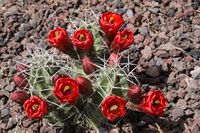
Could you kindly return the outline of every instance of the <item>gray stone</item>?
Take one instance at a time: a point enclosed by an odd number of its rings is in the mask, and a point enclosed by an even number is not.
[[[149,8],[149,11],[155,14],[157,14],[159,11],[159,9],[157,8]]]
[[[200,37],[200,30],[196,30],[195,29],[194,34],[196,37]]]
[[[155,55],[161,58],[168,58],[169,56],[169,55],[167,51],[160,50],[156,52]]]
[[[140,33],[145,36],[148,35],[149,31],[148,33],[148,28],[146,27],[140,27],[139,30]]]
[[[173,118],[173,120],[175,120],[179,118],[184,116],[184,110],[181,108],[177,107],[173,109],[171,114]]]
[[[185,112],[186,116],[189,116],[194,114],[194,113],[191,109],[187,109]]]
[[[194,111],[195,115],[194,113],[193,119],[200,119],[200,110],[198,109]]]
[[[27,128],[28,127],[35,122],[31,121],[33,120],[27,119],[22,122],[23,126]]]
[[[142,58],[146,59],[146,60],[150,59],[152,55],[152,51],[150,47],[149,46],[145,46],[145,48],[141,51],[142,55]]]
[[[196,66],[198,67],[193,68],[195,69],[190,72],[190,73],[194,79],[200,79],[200,67]]]
[[[195,109],[199,109],[200,107],[200,102],[196,102],[190,106],[192,107],[190,108]]]
[[[109,133],[120,133],[120,129],[118,128],[112,128]]]
[[[170,2],[171,0],[162,0],[163,3],[166,7]]]
[[[18,28],[22,31],[29,31],[31,28],[30,24],[21,24],[20,28]]]
[[[1,36],[0,39],[0,47],[5,46],[4,40]]]
[[[17,6],[11,6],[11,7],[7,9],[7,11],[3,14],[5,19],[7,17],[9,16],[12,16],[18,12],[18,10]]]
[[[185,97],[186,93],[186,91],[182,88],[180,88],[177,93],[178,93],[178,97],[183,98]]]
[[[7,124],[6,129],[8,130],[16,126],[17,122],[11,118],[10,118]]]
[[[181,107],[179,108],[186,109],[187,107],[187,102],[183,99],[179,99],[177,103],[176,102],[176,107]]]
[[[116,8],[123,8],[124,7],[124,3],[120,2],[122,1],[120,0],[115,1],[118,2],[116,4]]]
[[[9,110],[5,108],[3,110],[2,108],[0,115],[1,113],[0,117],[3,118],[9,115]]]
[[[200,131],[200,129],[196,122],[195,120],[191,126],[191,128],[190,128],[192,133],[199,133]]]
[[[25,32],[21,31],[20,31],[16,33],[14,38],[16,42],[17,42],[21,41],[24,37],[25,36]]]
[[[133,16],[133,12],[130,8],[126,13],[126,15],[130,18],[134,17]]]
[[[200,50],[198,49],[192,49],[189,53],[191,56],[198,60],[200,57]]]
[[[49,9],[45,11],[44,15],[45,19],[46,17],[47,19],[50,14],[50,10]]]
[[[160,73],[160,68],[157,66],[150,66],[150,68],[149,66],[145,72],[146,75],[153,77],[157,77]]]
[[[180,61],[178,61],[174,60],[174,66],[179,72],[183,72],[181,71],[185,70],[186,67],[184,62]]]

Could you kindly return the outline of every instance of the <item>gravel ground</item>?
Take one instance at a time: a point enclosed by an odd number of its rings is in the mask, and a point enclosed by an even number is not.
[[[135,44],[136,48],[131,56],[136,59],[137,68],[135,72],[139,81],[145,85],[157,86],[164,92],[168,101],[167,110],[163,118],[159,118],[150,116],[135,112],[130,112],[122,122],[116,127],[100,128],[101,132],[107,132],[116,133],[120,132],[141,133],[154,133],[158,132],[163,133],[200,133],[200,0],[120,0],[81,0],[56,0],[6,0],[4,1],[0,0],[0,110],[0,133],[8,132],[25,133],[39,132],[44,133],[67,132],[91,132],[90,130],[77,127],[70,127],[66,124],[63,128],[50,126],[45,119],[38,121],[32,121],[25,116],[18,104],[14,103],[9,99],[10,93],[17,89],[11,79],[15,71],[14,67],[17,61],[21,61],[29,56],[27,49],[35,49],[35,47],[40,47],[47,48],[46,40],[48,31],[58,26],[64,27],[70,31],[74,31],[71,26],[69,20],[77,18],[85,18],[87,14],[84,11],[88,8],[96,14],[106,11],[116,11],[122,14],[127,27],[134,31],[135,35]]]

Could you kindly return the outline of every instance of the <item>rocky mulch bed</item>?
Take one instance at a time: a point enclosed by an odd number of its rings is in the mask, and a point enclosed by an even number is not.
[[[68,0],[65,3],[64,0],[31,0],[27,1],[21,0],[0,0],[0,110],[0,132],[18,132],[22,133],[25,132],[29,133],[34,132],[48,133],[53,132],[91,132],[87,129],[83,130],[77,127],[70,127],[66,124],[63,128],[50,126],[45,119],[38,121],[33,121],[27,118],[21,108],[9,99],[10,93],[17,89],[12,81],[12,77],[15,72],[14,67],[17,61],[21,61],[29,56],[29,51],[33,50],[37,47],[47,48],[46,40],[48,31],[58,26],[65,27],[69,32],[73,30],[73,25],[71,25],[70,20],[77,18],[83,19],[89,16],[84,12],[88,9],[97,14],[106,11],[116,11],[123,15],[127,27],[134,31],[135,35],[135,48],[131,56],[136,60],[137,67],[135,73],[141,84],[155,86],[159,87],[165,94],[168,101],[167,110],[163,118],[158,118],[131,111],[122,122],[117,127],[99,128],[103,132],[110,132],[114,133],[121,132],[147,132],[194,133],[200,133],[200,0],[135,0],[131,1],[127,0],[89,0],[91,1]]]

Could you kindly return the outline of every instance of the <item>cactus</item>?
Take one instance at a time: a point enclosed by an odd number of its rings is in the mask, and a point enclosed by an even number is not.
[[[126,55],[127,61],[128,62],[120,63],[118,60],[115,65],[109,65],[109,55],[112,53],[107,45],[106,45],[102,36],[102,32],[99,27],[97,22],[90,22],[81,21],[80,28],[85,28],[91,31],[93,36],[94,40],[93,50],[89,53],[84,53],[76,49],[77,53],[73,53],[73,55],[77,54],[77,58],[70,57],[71,55],[62,54],[58,55],[56,49],[51,49],[48,51],[39,47],[36,51],[30,52],[30,59],[27,60],[26,64],[26,71],[23,71],[23,74],[26,75],[29,84],[26,89],[31,95],[36,95],[47,101],[49,106],[48,113],[45,117],[49,120],[50,123],[57,126],[61,126],[66,121],[72,124],[78,124],[84,127],[89,127],[98,130],[98,126],[99,126],[103,123],[109,123],[103,115],[100,108],[102,101],[107,97],[113,95],[120,96],[128,100],[127,91],[130,85],[135,84],[131,79],[135,79],[140,84],[133,73],[134,69],[130,71],[130,66],[133,66],[133,60],[131,60],[129,54],[131,48],[117,53],[117,59],[119,60]],[[80,76],[87,78],[91,81],[93,92],[89,95],[81,95],[73,106],[67,103],[61,104],[58,100],[53,94],[54,83],[53,82],[53,77],[58,74],[68,76],[71,78],[75,79]],[[90,57],[94,62],[95,69],[90,72],[86,74],[83,69],[82,60],[86,55]],[[67,90],[71,87],[67,86]],[[56,36],[60,34],[57,32]],[[90,70],[90,67],[86,68]],[[72,24],[75,25],[73,21]]]

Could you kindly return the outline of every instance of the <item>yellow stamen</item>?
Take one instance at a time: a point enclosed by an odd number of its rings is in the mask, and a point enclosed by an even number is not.
[[[34,104],[32,107],[32,109],[36,111],[38,109],[39,105],[38,104]]]
[[[85,35],[84,34],[80,34],[79,37],[79,41],[84,41],[85,39]]]
[[[158,100],[154,101],[155,106],[156,105],[159,105],[161,103],[159,102],[161,101]]]
[[[60,35],[60,31],[56,31],[55,33],[55,37],[58,37]]]
[[[116,105],[112,105],[110,108],[111,113],[112,112],[116,112],[117,111],[119,107]]]
[[[109,23],[113,24],[114,22],[114,17],[112,15],[109,20]]]
[[[128,39],[128,35],[126,34],[124,34],[123,37],[124,39]]]
[[[68,91],[70,88],[69,86],[65,86],[64,88],[64,92]]]

